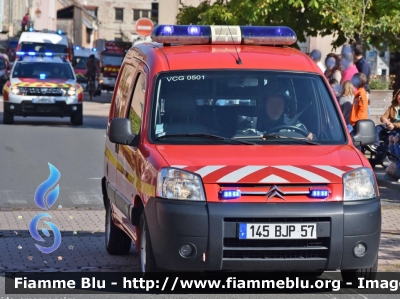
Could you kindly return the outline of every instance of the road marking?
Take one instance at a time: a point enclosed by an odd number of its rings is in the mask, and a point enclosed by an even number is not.
[[[71,201],[75,204],[93,204],[101,202],[103,202],[103,199],[101,195],[96,192],[87,192],[87,193],[79,191],[76,191],[69,195]]]
[[[102,179],[103,178],[88,178],[94,180]]]

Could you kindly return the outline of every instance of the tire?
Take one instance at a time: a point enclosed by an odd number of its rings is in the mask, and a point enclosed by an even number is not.
[[[111,216],[111,208],[109,200],[107,200],[106,205],[105,228],[105,246],[108,253],[112,255],[125,255],[130,252],[131,244],[131,239],[127,236],[125,232],[118,228],[113,222]]]
[[[71,115],[71,123],[74,125],[82,125],[83,123],[83,113],[81,110],[80,112],[74,115]]]
[[[374,264],[371,268],[366,268],[351,270],[341,270],[341,275],[344,282],[351,282],[357,285],[358,285],[358,278],[364,278],[367,280],[372,280],[376,278],[377,271],[378,265],[378,257],[377,255]]]
[[[4,110],[3,115],[3,124],[13,124],[14,122],[14,116],[13,114],[8,112]]]
[[[151,272],[158,272],[159,270],[156,263],[153,252],[150,238],[147,227],[147,223],[144,211],[143,211],[141,216],[140,223],[140,250],[139,254],[140,260],[140,264],[142,273]]]

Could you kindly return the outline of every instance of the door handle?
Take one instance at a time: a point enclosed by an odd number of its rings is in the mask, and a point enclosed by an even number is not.
[[[115,151],[118,155],[119,149],[119,144],[115,144]]]

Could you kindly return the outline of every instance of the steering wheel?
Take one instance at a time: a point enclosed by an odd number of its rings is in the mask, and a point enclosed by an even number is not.
[[[275,127],[267,131],[266,134],[268,134],[274,132],[278,132],[283,129],[292,130],[296,131],[300,133],[306,137],[310,134],[305,130],[296,126],[290,125],[282,125]]]

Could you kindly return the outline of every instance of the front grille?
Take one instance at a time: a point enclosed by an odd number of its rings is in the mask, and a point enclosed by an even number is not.
[[[231,232],[228,238],[226,231],[223,241],[223,259],[310,259],[314,258],[329,259],[330,240],[329,233],[325,233],[318,232],[317,239],[239,239],[237,230],[234,238]],[[287,218],[281,217],[279,218],[225,218],[224,221],[230,227],[234,226],[238,227],[238,223],[316,223],[320,225],[325,225],[325,231],[329,228],[326,222],[331,223],[330,217],[307,217]]]
[[[295,185],[289,184],[250,184],[242,183],[244,184],[232,183],[223,183],[219,184],[220,188],[270,188],[274,186],[275,185],[280,188],[317,188],[326,187],[329,185],[325,184],[293,184]]]
[[[247,251],[239,250],[233,250],[231,251],[224,251],[223,258],[230,259],[299,259],[322,258],[328,258],[329,252],[326,250],[275,250],[271,251],[257,250],[245,250]]]
[[[61,96],[63,95],[62,89],[58,88],[46,88],[34,87],[30,87],[28,88],[27,89],[27,95],[38,96],[42,95]],[[42,92],[42,88],[44,92]]]
[[[322,237],[324,238],[310,239],[299,239],[293,240],[285,239],[279,240],[281,239],[272,239],[270,240],[266,239],[262,240],[252,239],[245,240],[247,239],[229,238],[224,238],[224,248],[235,247],[260,247],[269,248],[286,247],[284,248],[295,247],[309,248],[316,247],[322,247],[329,248],[329,237]]]

